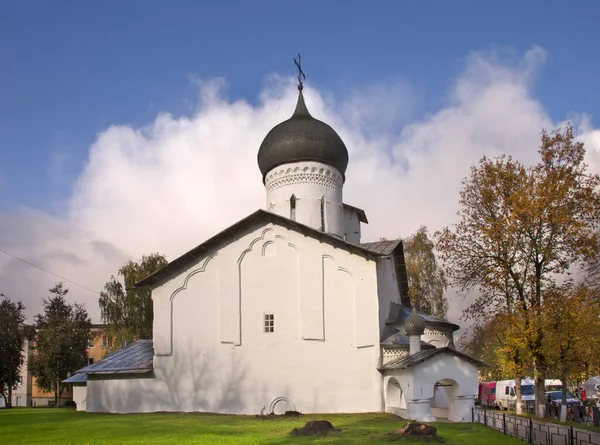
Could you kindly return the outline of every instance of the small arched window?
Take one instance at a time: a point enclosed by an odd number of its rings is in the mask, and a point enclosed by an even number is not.
[[[323,197],[321,198],[320,207],[321,226],[320,230],[323,232],[325,232],[325,198]]]
[[[292,195],[290,199],[290,219],[292,220],[296,220],[296,199],[295,195]]]

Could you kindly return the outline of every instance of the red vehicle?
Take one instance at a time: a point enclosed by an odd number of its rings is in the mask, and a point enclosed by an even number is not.
[[[496,408],[496,382],[495,381],[491,382],[480,382],[478,389],[478,397],[480,405],[492,408]]]

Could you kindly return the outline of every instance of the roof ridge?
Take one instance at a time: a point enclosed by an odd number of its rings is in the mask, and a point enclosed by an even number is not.
[[[276,221],[281,225],[298,229],[300,231],[304,231],[312,235],[316,239],[321,240],[325,239],[338,245],[342,245],[349,250],[371,256],[378,257],[387,256],[357,244],[351,243],[341,238],[326,232],[322,232],[314,228],[266,210],[259,209],[218,233],[167,264],[167,265],[133,285],[136,287],[150,285],[154,285],[167,277],[180,270],[191,261],[195,259],[202,258],[211,253],[223,240],[228,238],[233,232],[246,228],[256,220],[262,218],[268,218],[270,222]]]

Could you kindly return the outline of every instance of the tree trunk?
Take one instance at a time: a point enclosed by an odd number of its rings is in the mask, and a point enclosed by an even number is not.
[[[515,384],[516,406],[516,413],[518,414],[522,414],[523,412],[522,399],[522,375],[521,377],[520,375],[515,377]]]
[[[539,370],[537,375],[535,379],[535,413],[536,417],[544,417],[545,411],[545,380],[546,374],[545,370]]]
[[[60,404],[61,398],[62,397],[62,393],[64,390],[64,386],[60,384],[60,380],[59,378],[58,389],[59,387],[58,395],[58,399],[57,408]]]
[[[60,387],[60,382],[58,376],[56,380],[55,393],[55,408],[58,408],[59,403],[60,399],[59,393]]]
[[[567,379],[565,372],[561,373],[562,393],[561,402],[563,406],[566,406],[567,392],[567,383],[566,385]]]
[[[7,398],[5,394],[3,393],[1,394],[5,402],[5,406],[6,408],[10,408],[13,406],[10,406],[9,401],[8,403]]]
[[[586,361],[585,364],[585,381],[586,383],[589,379],[589,372],[590,366],[589,361]]]
[[[12,395],[13,389],[12,384],[9,384],[8,386],[8,390],[7,395],[8,393],[7,399],[5,396],[5,407],[8,408],[12,408]]]

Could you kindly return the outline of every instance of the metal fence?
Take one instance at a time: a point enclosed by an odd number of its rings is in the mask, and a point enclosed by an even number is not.
[[[600,427],[600,409],[597,407],[588,407],[580,405],[569,405],[566,409],[566,420],[574,422],[592,424],[597,427]],[[546,417],[556,419],[560,419],[561,410],[561,406],[556,404],[546,403]]]
[[[475,407],[472,412],[472,419],[474,423],[479,423],[508,435],[519,438],[529,443],[541,445],[600,445],[600,432],[591,431],[571,426],[554,424],[541,421],[531,418],[508,415],[501,411],[491,410]]]

